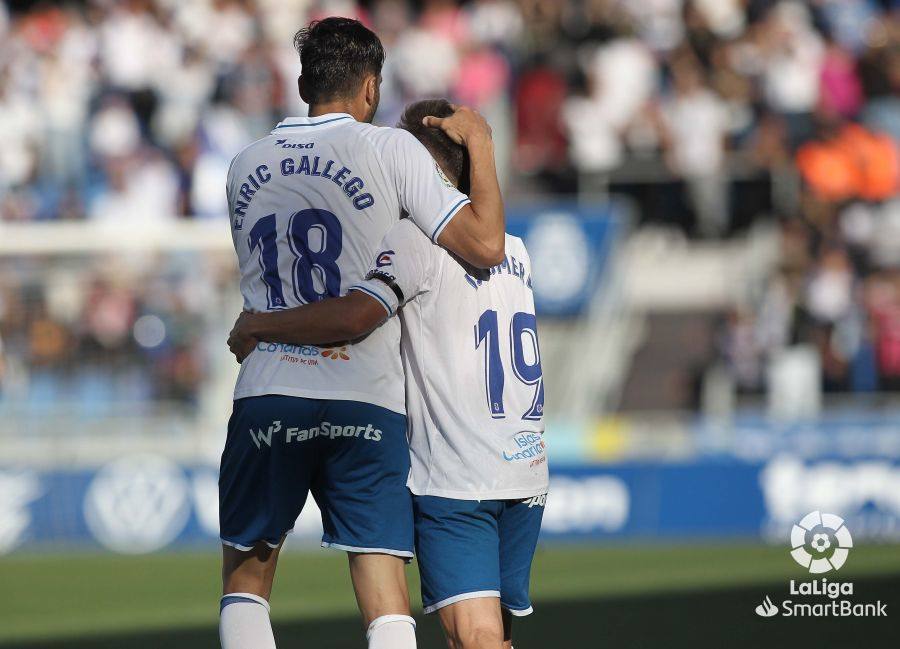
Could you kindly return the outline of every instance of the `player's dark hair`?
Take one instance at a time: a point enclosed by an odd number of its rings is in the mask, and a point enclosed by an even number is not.
[[[294,35],[294,46],[300,56],[301,61],[305,98],[312,104],[349,98],[357,92],[367,74],[380,75],[385,58],[384,48],[377,35],[354,19],[339,17],[330,17],[310,23]]]
[[[397,126],[415,136],[428,150],[432,156],[446,172],[458,181],[459,189],[465,193],[469,193],[469,162],[468,153],[465,147],[456,143],[441,129],[433,127],[426,127],[422,122],[425,116],[444,117],[452,115],[454,111],[449,102],[443,99],[427,99],[410,104],[405,110]]]

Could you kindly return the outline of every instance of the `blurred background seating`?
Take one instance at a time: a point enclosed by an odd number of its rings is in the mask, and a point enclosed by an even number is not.
[[[96,1],[75,3],[8,2],[0,7],[0,133],[0,221],[90,221],[132,227],[188,219],[223,219],[225,210],[222,182],[230,158],[246,143],[267,133],[282,116],[306,112],[294,88],[299,65],[290,44],[293,30],[310,18],[337,13],[358,17],[380,33],[388,50],[378,123],[393,124],[406,103],[422,96],[443,96],[478,107],[493,125],[509,203],[574,195],[600,202],[610,193],[632,200],[633,227],[662,227],[684,236],[715,241],[742,235],[762,223],[777,228],[781,251],[769,274],[745,289],[750,297],[730,306],[715,329],[715,349],[742,393],[763,390],[766,359],[786,345],[805,341],[819,349],[823,384],[828,391],[894,390],[900,386],[900,156],[900,20],[893,1],[661,0],[654,2],[515,0],[337,1],[161,0]],[[185,340],[204,304],[183,297],[185,281],[118,281],[107,272],[81,272],[61,290],[19,272],[4,276],[0,321],[8,362],[34,367],[31,400],[54,399],[77,388],[115,401],[123,393],[191,402],[208,365]],[[128,332],[160,326],[153,318],[166,320],[166,344],[150,352]],[[93,352],[115,360],[112,373],[94,367]],[[74,353],[87,360],[75,375],[65,376]],[[148,377],[135,370],[150,359],[159,371]]]

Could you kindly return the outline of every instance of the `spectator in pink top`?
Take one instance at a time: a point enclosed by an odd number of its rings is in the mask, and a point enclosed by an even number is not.
[[[820,76],[820,109],[828,114],[849,118],[856,116],[863,104],[863,97],[862,86],[857,71],[856,61],[849,52],[844,49],[835,40],[829,40],[824,55]]]

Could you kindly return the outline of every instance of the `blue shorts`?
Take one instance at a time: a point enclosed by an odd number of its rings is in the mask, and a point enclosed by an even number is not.
[[[413,496],[416,550],[421,577],[422,595],[425,613],[431,613],[456,602],[479,597],[499,597],[501,606],[517,617],[532,613],[529,591],[531,565],[537,544],[546,497],[542,496],[521,500],[497,500],[475,501],[426,496]]]
[[[371,404],[341,400],[323,400],[273,395],[235,400],[221,463],[219,482],[220,534],[223,543],[245,551],[262,541],[275,548],[291,530],[311,491],[321,511],[323,528],[322,546],[349,551],[386,553],[407,558],[413,557],[412,502],[406,483],[410,466],[405,416]]]

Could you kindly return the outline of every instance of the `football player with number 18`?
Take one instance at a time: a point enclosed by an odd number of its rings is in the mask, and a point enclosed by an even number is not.
[[[399,317],[403,326],[401,353],[405,370],[411,458],[408,486],[413,494],[416,548],[426,613],[438,612],[452,649],[510,649],[512,617],[530,614],[529,579],[548,487],[547,457],[543,440],[544,388],[532,291],[532,266],[522,240],[506,234],[504,261],[488,270],[480,271],[424,236],[408,218],[395,225],[383,240],[365,281],[353,285],[346,296],[274,313],[244,313],[239,317],[228,343],[239,360],[256,346],[274,343],[321,345],[373,335]],[[431,100],[409,106],[400,125],[416,135],[436,159],[451,186],[466,181],[466,150],[442,131],[454,112],[449,103]]]
[[[220,470],[220,533],[223,546],[223,595],[220,607],[220,636],[223,649],[274,649],[275,643],[269,617],[269,600],[279,551],[311,491],[321,509],[324,532],[322,545],[347,552],[353,586],[367,632],[369,649],[414,649],[416,624],[410,614],[404,566],[413,555],[412,500],[406,485],[410,465],[402,368],[398,353],[400,326],[396,319],[364,339],[333,353],[315,348],[289,350],[260,345],[243,361],[234,394],[234,404]],[[504,259],[504,218],[489,127],[473,110],[457,110],[444,124],[466,143],[476,180],[468,197],[444,181],[425,147],[407,131],[370,125],[378,105],[384,50],[377,36],[354,19],[327,18],[299,31],[294,41],[301,58],[300,95],[310,105],[309,116],[284,119],[269,135],[249,145],[233,159],[227,178],[227,197],[245,310],[274,312],[346,294],[350,287],[361,283],[382,238],[405,212],[426,241],[436,241],[477,267],[490,267]]]

